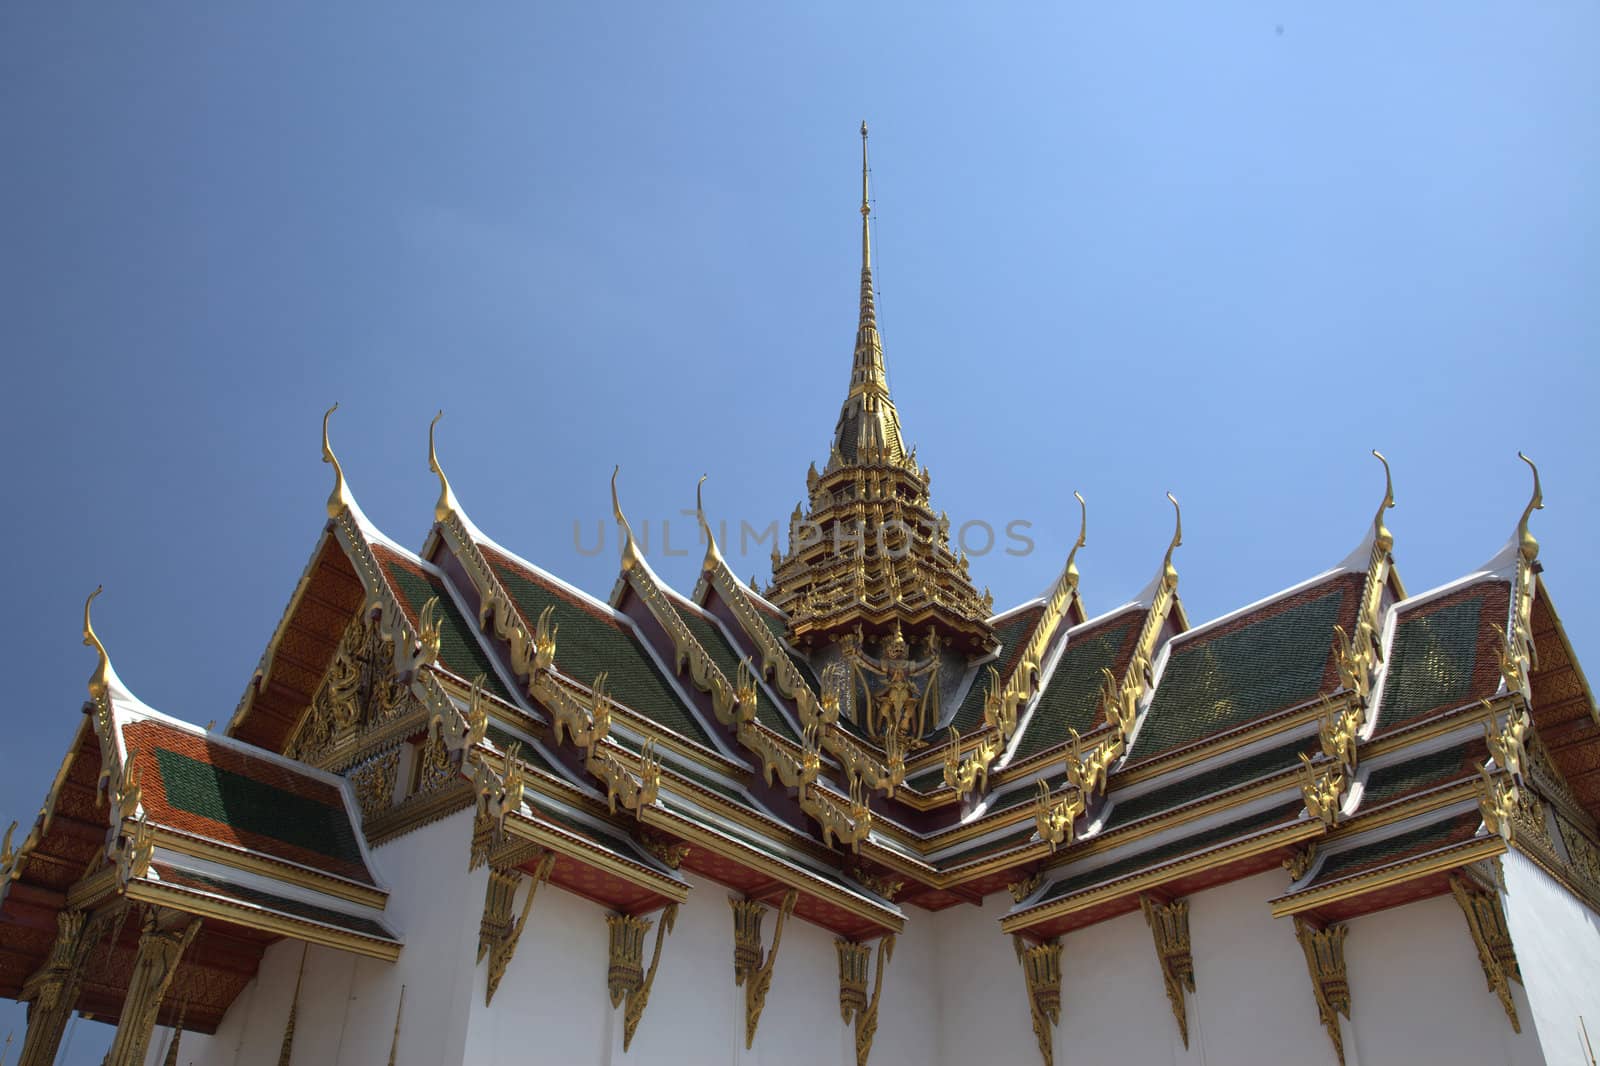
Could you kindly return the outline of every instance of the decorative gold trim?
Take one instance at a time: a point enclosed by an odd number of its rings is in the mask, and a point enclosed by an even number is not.
[[[1294,921],[1296,935],[1302,947],[1312,984],[1320,1021],[1328,1032],[1340,1066],[1345,1066],[1345,1057],[1338,1015],[1351,1018],[1351,998],[1344,956],[1344,946],[1348,928],[1340,923],[1319,929],[1297,915]]]
[[[1514,1031],[1520,1034],[1521,1027],[1508,980],[1521,981],[1519,965],[1498,892],[1481,887],[1457,874],[1450,878],[1451,891],[1467,922],[1489,990],[1497,996]]]
[[[1062,946],[1058,937],[1028,948],[1021,935],[1013,935],[1013,944],[1020,964],[1024,972],[1032,1025],[1044,1066],[1054,1066],[1052,1027],[1059,1022],[1061,1002],[1061,962]]]
[[[1165,988],[1185,1048],[1189,1047],[1184,990],[1195,992],[1195,978],[1189,926],[1188,900],[1180,899],[1160,904],[1147,895],[1140,895],[1141,909],[1152,933]]]
[[[729,903],[733,912],[735,936],[734,955],[734,983],[745,988],[745,1010],[746,1050],[751,1049],[770,983],[786,920],[793,911],[799,894],[791,888],[784,896],[770,949],[763,950],[761,943],[761,923],[766,911],[766,905],[756,900],[730,898]]]

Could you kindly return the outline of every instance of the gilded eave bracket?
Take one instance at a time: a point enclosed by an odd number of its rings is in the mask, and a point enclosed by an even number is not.
[[[751,1049],[772,977],[786,919],[793,913],[799,894],[791,889],[785,895],[779,911],[771,947],[764,952],[761,944],[761,924],[767,907],[756,899],[729,899],[735,925],[734,968],[735,984],[745,989],[745,1048]]]
[[[835,940],[839,966],[841,1016],[845,1024],[854,1026],[854,1043],[857,1066],[866,1066],[878,1025],[878,1012],[885,970],[892,957],[895,940],[894,934],[886,934],[879,942],[873,990],[869,1001],[866,994],[871,948],[867,945],[840,938]]]
[[[1184,991],[1195,992],[1195,976],[1189,928],[1188,900],[1180,899],[1164,903],[1156,902],[1148,895],[1141,895],[1141,908],[1152,933],[1165,988],[1185,1048],[1189,1047]]]
[[[1339,924],[1319,928],[1296,915],[1294,922],[1296,935],[1301,944],[1308,968],[1320,1020],[1328,1034],[1340,1066],[1345,1064],[1344,1047],[1338,1015],[1350,1019],[1351,999],[1343,948],[1349,927]]]
[[[514,841],[489,858],[490,871],[480,928],[477,961],[489,960],[485,1000],[485,1006],[489,1006],[512,958],[526,926],[537,891],[549,878],[557,858],[555,854],[523,841]],[[529,883],[520,917],[513,919],[512,912],[516,891],[525,877]],[[528,876],[520,867],[537,857],[538,861],[532,874]]]
[[[650,994],[659,966],[665,937],[673,931],[679,904],[673,903],[665,907],[656,925],[656,934],[650,963],[647,970],[643,965],[643,941],[651,923],[645,918],[620,914],[608,915],[609,950],[608,989],[612,1007],[624,1006],[623,1051],[627,1051],[648,1003]]]
[[[1521,1028],[1509,981],[1522,982],[1520,970],[1499,894],[1457,874],[1450,877],[1451,891],[1467,922],[1489,990],[1496,995],[1514,1031],[1520,1034]]]
[[[1013,934],[1013,945],[1019,962],[1024,972],[1032,1025],[1044,1066],[1054,1066],[1053,1053],[1053,1026],[1059,1022],[1061,1003],[1061,962],[1062,946],[1058,937],[1030,947],[1020,935]]]

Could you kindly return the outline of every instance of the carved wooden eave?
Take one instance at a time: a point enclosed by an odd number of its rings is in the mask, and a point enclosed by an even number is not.
[[[1232,868],[1240,876],[1273,867],[1287,850],[1323,834],[1320,822],[1293,819],[1182,855],[1153,861],[1147,866],[1057,898],[1014,909],[1000,920],[1002,933],[1024,933],[1031,937],[1049,937],[1064,931],[1138,909],[1138,894],[1155,890],[1180,896],[1189,890],[1186,879],[1202,873],[1210,883],[1221,868]]]
[[[1491,833],[1451,845],[1309,889],[1275,898],[1270,902],[1274,918],[1300,915],[1337,916],[1340,921],[1362,916],[1441,893],[1437,885],[1428,883],[1452,872],[1501,855],[1507,850],[1507,843],[1500,835]],[[1407,891],[1408,886],[1416,886],[1417,891]]]
[[[904,931],[905,918],[898,908],[883,905],[872,897],[853,892],[794,863],[783,861],[718,829],[666,807],[656,806],[643,811],[641,823],[690,844],[692,851],[684,866],[694,868],[699,851],[718,856],[748,872],[752,883],[759,882],[769,887],[761,893],[762,899],[794,888],[799,894],[796,915],[848,938]]]

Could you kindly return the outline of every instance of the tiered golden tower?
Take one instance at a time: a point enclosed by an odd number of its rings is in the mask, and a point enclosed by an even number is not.
[[[988,621],[992,598],[975,590],[964,558],[951,551],[948,518],[930,507],[929,473],[904,446],[898,413],[891,398],[876,317],[872,282],[866,124],[862,123],[862,261],[859,317],[849,391],[840,412],[826,466],[820,475],[813,464],[807,476],[809,507],[797,506],[792,516],[787,555],[774,554],[771,600],[788,615],[788,638],[820,662],[836,659],[886,678],[900,672],[923,682],[910,681],[913,703],[932,689],[941,659],[987,654],[995,643]],[[937,715],[909,710],[903,700],[890,700],[895,709],[862,713],[860,724],[878,735],[897,728],[904,735],[919,736],[934,726]]]

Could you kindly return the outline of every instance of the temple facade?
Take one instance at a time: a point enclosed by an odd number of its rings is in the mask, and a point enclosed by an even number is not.
[[[691,591],[659,581],[631,531],[615,474],[610,491],[621,542],[618,579],[606,600],[581,591],[478,529],[452,490],[430,426],[429,459],[439,487],[432,528],[420,546],[395,542],[362,514],[322,422],[333,487],[304,571],[275,627],[256,604],[266,648],[227,726],[207,730],[148,707],[121,683],[86,601],[82,635],[96,657],[80,726],[31,823],[12,826],[0,848],[0,994],[29,1005],[20,1066],[52,1064],[74,1011],[116,1025],[109,1066],[441,1066],[501,1062],[960,1066],[967,1063],[1554,1064],[1593,1062],[1587,1034],[1600,1032],[1600,715],[1547,589],[1531,521],[1542,501],[1536,468],[1526,506],[1506,505],[1510,540],[1480,568],[1430,591],[1408,590],[1394,560],[1388,463],[1374,517],[1351,516],[1352,553],[1290,588],[1213,620],[1190,619],[1179,596],[1180,513],[1151,539],[1152,580],[1113,609],[1091,613],[1080,596],[1079,534],[1042,597],[998,611],[951,538],[890,394],[874,305],[863,125],[861,292],[847,395],[763,588],[739,580],[724,561],[697,489],[704,562]]]

